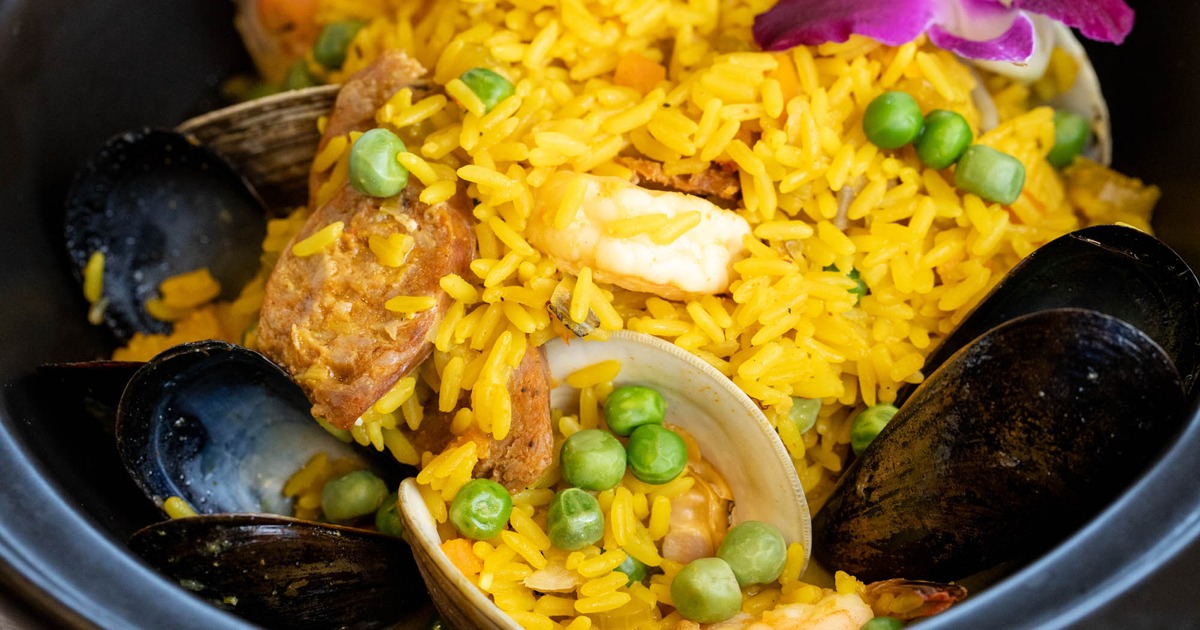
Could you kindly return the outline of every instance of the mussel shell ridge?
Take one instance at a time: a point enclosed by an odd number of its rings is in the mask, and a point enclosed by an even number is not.
[[[266,213],[259,198],[229,162],[191,137],[170,131],[146,129],[121,134],[102,147],[78,173],[66,200],[65,232],[67,248],[79,277],[94,251],[104,254],[103,293],[108,302],[104,312],[105,322],[122,341],[134,332],[167,333],[172,326],[147,314],[146,301],[156,296],[163,279],[206,267],[222,285],[222,297],[231,300],[258,269],[258,257],[266,226]]]
[[[1181,381],[1168,356],[1148,337],[1123,321],[1088,310],[1056,309],[1018,318],[986,334],[950,358],[914,393],[880,435],[850,467],[814,522],[814,556],[827,567],[845,570],[866,581],[899,577],[945,581],[960,579],[1008,560],[1031,557],[1084,523],[1135,479],[1150,458],[1160,451],[1177,428],[1185,405]]]
[[[325,453],[330,459],[349,458],[359,461],[362,467],[373,467],[360,452],[333,437],[312,419],[309,400],[287,374],[260,354],[225,342],[207,341],[180,345],[155,357],[135,373],[120,401],[116,429],[119,453],[131,477],[157,506],[173,495],[183,498],[200,513],[257,512],[291,514],[291,501],[281,494],[286,480],[318,453]]]
[[[240,514],[181,518],[152,525],[135,533],[130,542],[133,551],[184,588],[241,617],[272,628],[388,628],[430,604],[409,548],[403,541],[370,531],[325,525],[296,519]]]

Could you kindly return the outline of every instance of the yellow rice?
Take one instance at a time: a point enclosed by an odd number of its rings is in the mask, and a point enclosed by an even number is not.
[[[927,169],[910,149],[883,152],[865,140],[860,124],[866,103],[888,88],[910,92],[924,110],[958,110],[977,131],[981,117],[969,97],[976,80],[958,60],[923,39],[893,48],[862,38],[771,53],[754,51],[748,31],[754,16],[771,6],[772,0],[543,1],[320,0],[317,21],[366,20],[349,51],[344,69],[325,78],[341,82],[387,49],[403,49],[429,69],[434,93],[414,103],[411,89],[399,92],[377,113],[377,122],[418,139],[400,159],[423,188],[420,199],[432,204],[449,199],[460,181],[473,199],[478,252],[469,274],[443,278],[440,285],[454,300],[433,337],[436,350],[398,406],[371,410],[351,432],[355,439],[422,467],[430,509],[444,521],[446,499],[466,478],[443,457],[466,466],[468,453],[417,453],[406,434],[420,425],[424,403],[434,397],[444,412],[466,397],[451,426],[459,433],[474,425],[501,438],[513,423],[507,380],[526,350],[570,332],[546,310],[557,287],[570,291],[569,317],[579,323],[594,314],[600,323],[595,338],[622,327],[663,337],[711,363],[757,401],[780,432],[814,511],[826,500],[847,458],[850,418],[865,405],[893,401],[900,386],[921,381],[924,357],[1018,260],[1058,235],[1090,224],[1122,222],[1146,231],[1157,192],[1082,160],[1061,176],[1042,159],[1053,143],[1052,110],[1029,107],[1029,98],[1066,89],[1076,75],[1072,60],[1056,52],[1047,78],[1029,87],[988,75],[1001,124],[976,140],[1021,159],[1028,173],[1024,192],[1008,207],[954,189],[950,172]],[[596,281],[593,268],[572,277],[530,244],[527,232],[539,187],[558,171],[629,177],[615,158],[633,152],[660,162],[668,175],[736,165],[743,201],[737,209],[753,229],[726,293],[675,302]],[[527,627],[544,627],[567,604],[520,587],[514,563],[536,564],[544,548],[526,520],[513,538],[479,556],[487,567],[477,581]],[[140,335],[116,357],[143,358],[187,338],[224,338],[253,345],[252,320],[261,301],[262,275],[232,304],[209,304],[182,316],[169,339]],[[665,602],[670,566],[643,590],[592,586],[573,603],[576,613]],[[647,557],[664,531],[665,487],[644,501],[638,527],[622,516],[621,536]],[[457,75],[485,64],[514,82],[516,94],[487,112]],[[613,82],[620,56],[632,53],[665,65],[665,78],[645,93]],[[580,413],[554,419],[562,434],[596,426],[606,378],[583,377]],[[319,205],[345,182],[350,136],[332,141],[314,160],[313,170],[333,172],[314,200]],[[677,239],[699,219],[683,214],[665,221],[655,214],[616,227],[619,234],[650,234],[660,244]],[[560,229],[570,225],[587,191],[577,176],[547,219]],[[266,270],[304,219],[301,213],[272,224],[264,245]],[[795,397],[822,400],[816,425],[801,434],[787,418]],[[1095,192],[1113,180],[1140,192],[1136,202],[1116,207]],[[312,254],[339,237],[336,223],[295,245],[297,255]],[[403,264],[406,242],[371,245],[379,259]],[[796,577],[781,579],[784,601],[815,597],[799,586]],[[828,267],[857,270],[870,292],[857,301],[851,280]],[[399,318],[420,311],[425,302],[399,297],[393,307]],[[607,509],[628,513],[627,498],[601,495]],[[604,557],[598,547],[578,564]],[[771,595],[751,605],[769,609]],[[567,627],[588,627],[582,616]]]

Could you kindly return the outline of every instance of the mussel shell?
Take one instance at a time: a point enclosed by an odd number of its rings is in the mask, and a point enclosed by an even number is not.
[[[1168,356],[1151,339],[1133,327],[1099,312],[1058,308],[1025,316],[992,330],[949,359],[916,392],[848,470],[814,521],[814,554],[825,566],[845,570],[866,581],[897,577],[946,581],[960,579],[1006,560],[1030,557],[1082,524],[1133,481],[1174,432],[1185,408],[1180,379]]]
[[[308,197],[308,174],[321,137],[316,122],[320,116],[328,116],[341,86],[329,85],[288,91],[207,113],[184,122],[177,127],[178,131],[191,135],[225,156],[252,185],[273,212],[278,213],[292,206],[304,205]]]
[[[430,604],[409,548],[403,541],[366,530],[326,525],[291,518],[238,514],[187,517],[155,524],[134,533],[129,547],[158,570],[216,606],[271,628],[388,628]]]
[[[222,285],[222,298],[231,300],[258,269],[258,254],[265,231],[265,211],[255,192],[226,159],[192,138],[172,131],[144,129],[112,137],[78,172],[66,199],[65,240],[78,279],[94,251],[104,253],[103,293],[108,302],[103,314],[106,323],[118,338],[126,341],[134,332],[163,333],[171,331],[171,324],[151,317],[144,308],[147,300],[156,296],[161,282],[169,277],[206,267]]]
[[[1105,224],[1076,231],[1045,244],[1014,267],[944,341],[926,358],[925,373],[930,374],[956,352],[987,331],[1021,315],[1057,308],[1078,308],[1098,311],[1129,323],[1158,343],[1176,365],[1186,391],[1190,391],[1200,374],[1200,282],[1185,262],[1161,241],[1132,228]],[[902,404],[914,389],[906,387],[898,394],[897,405]]]
[[[65,408],[71,408],[73,415],[89,416],[97,420],[103,429],[110,437],[115,434],[116,411],[125,388],[135,373],[145,363],[130,361],[98,360],[94,361],[45,364],[38,367],[38,374],[48,387],[56,391],[59,405]]]
[[[119,403],[116,429],[119,454],[133,479],[157,506],[171,496],[180,496],[201,513],[256,512],[291,514],[291,500],[282,496],[283,483],[315,455],[324,451],[331,459],[353,458],[363,467],[374,467],[359,451],[333,437],[313,420],[304,394],[286,373],[260,354],[219,340],[178,345],[154,358],[134,374]]]

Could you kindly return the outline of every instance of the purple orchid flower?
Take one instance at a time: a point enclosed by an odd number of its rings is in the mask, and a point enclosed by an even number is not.
[[[1074,28],[1090,39],[1120,44],[1132,29],[1135,12],[1122,0],[780,0],[773,8],[757,17],[753,30],[756,41],[765,50],[781,50],[798,45],[845,41],[851,34],[865,35],[888,45],[899,45],[913,40],[924,32],[936,46],[969,58],[992,61],[1025,62],[1034,52],[1034,27],[1027,13],[1040,14]]]

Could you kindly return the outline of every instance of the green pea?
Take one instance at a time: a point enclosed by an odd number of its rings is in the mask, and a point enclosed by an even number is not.
[[[486,479],[473,479],[463,486],[454,497],[449,510],[449,520],[463,536],[477,540],[485,540],[493,538],[503,530],[511,514],[512,508],[511,496],[505,488],[496,482]]]
[[[919,106],[910,94],[900,91],[891,91],[880,95],[871,101],[864,114],[863,129],[867,139],[878,147],[884,149],[898,149],[916,140],[921,131],[924,120]]]
[[[1025,169],[1022,163],[1012,156],[983,145],[976,144],[969,147],[959,159],[955,172],[955,182],[957,187],[965,192],[972,193],[988,201],[1009,205],[1019,198],[1025,179]]]
[[[365,470],[358,470],[328,481],[322,491],[322,509],[327,520],[337,523],[347,522],[374,512],[383,502],[388,494],[387,484],[372,472]]]
[[[700,623],[716,623],[727,619],[740,612],[742,601],[742,594],[733,571],[725,560],[710,557],[695,560],[685,566],[677,573],[670,586],[671,599],[679,613],[686,619]]]
[[[1089,139],[1091,131],[1088,121],[1083,117],[1071,112],[1059,110],[1055,112],[1054,118],[1055,130],[1055,144],[1046,157],[1047,161],[1056,169],[1060,170],[1072,164],[1077,156],[1081,154]]]
[[[490,112],[494,107],[515,93],[515,89],[512,83],[498,73],[486,68],[473,68],[466,71],[459,77],[483,103],[486,111]]]
[[[771,524],[759,521],[746,521],[731,528],[726,534],[717,551],[717,557],[726,561],[733,571],[739,585],[743,587],[755,584],[763,584],[775,581],[782,572],[786,559],[787,545],[780,531]]]
[[[630,435],[626,448],[629,467],[636,478],[646,483],[655,484],[664,484],[676,478],[686,466],[688,457],[686,444],[681,436],[666,427],[656,424],[641,425]]]
[[[917,154],[921,161],[931,168],[940,170],[949,167],[961,157],[973,140],[973,134],[968,123],[964,117],[956,112],[941,109],[931,111],[925,116],[923,129],[914,144]]]
[[[329,24],[322,29],[313,46],[313,57],[316,62],[327,69],[336,70],[341,68],[345,60],[348,49],[355,36],[365,23],[357,21],[342,21]]]
[[[853,451],[856,455],[861,455],[866,448],[878,435],[898,411],[894,405],[882,403],[871,406],[859,413],[852,422],[850,440]]]
[[[293,90],[316,86],[321,83],[309,70],[306,60],[300,59],[293,64],[289,69],[285,77],[284,85],[286,89]]]
[[[396,160],[397,155],[407,150],[403,141],[391,131],[380,127],[366,132],[357,139],[351,149],[349,160],[349,179],[352,186],[359,192],[365,195],[382,198],[396,195],[406,186],[408,179],[408,170]]]
[[[392,492],[385,499],[376,512],[375,521],[376,529],[386,535],[398,538],[403,537],[403,524],[399,512],[398,497],[396,492]]]
[[[606,399],[604,405],[605,420],[610,430],[619,436],[629,436],[637,427],[647,424],[662,424],[665,416],[666,402],[658,391],[650,387],[642,386],[622,386],[613,390]]]
[[[619,484],[624,475],[626,467],[626,450],[616,438],[608,432],[596,429],[578,431],[565,440],[560,450],[560,469],[563,479],[571,485],[588,490],[600,491],[612,488]]]
[[[632,556],[627,554],[625,559],[615,570],[623,573],[628,576],[627,585],[631,585],[636,582],[640,582],[645,579],[647,573],[647,569],[646,565]]]
[[[569,488],[557,493],[549,505],[547,516],[547,534],[553,546],[559,549],[572,551],[581,549],[600,540],[604,532],[604,518],[598,500],[587,492],[578,488]]]
[[[792,397],[792,406],[789,411],[789,417],[796,426],[799,433],[803,433],[809,430],[815,425],[822,403],[820,399],[808,399],[797,397]]]
[[[876,617],[868,621],[861,626],[860,630],[900,630],[905,627],[904,622],[898,618],[883,616],[885,617]]]

